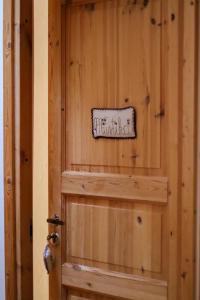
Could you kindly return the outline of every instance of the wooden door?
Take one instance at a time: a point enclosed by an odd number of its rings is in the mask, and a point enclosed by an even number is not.
[[[65,222],[61,229],[50,224],[49,231],[58,231],[61,241],[60,245],[52,249],[56,259],[56,265],[50,276],[50,299],[80,300],[95,299],[104,300],[118,298],[137,300],[184,300],[194,299],[194,188],[195,178],[194,174],[195,92],[195,3],[191,1],[165,0],[134,1],[124,0],[79,0],[63,1],[49,0],[49,216],[56,214]],[[119,109],[133,106],[135,113],[135,124],[137,135],[135,139],[93,138],[91,109]]]

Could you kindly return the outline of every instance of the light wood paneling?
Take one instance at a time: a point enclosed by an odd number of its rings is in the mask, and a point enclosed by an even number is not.
[[[106,295],[98,294],[88,293],[88,292],[81,290],[73,290],[69,289],[68,294],[66,300],[114,300],[114,299],[116,300],[116,297],[104,296]]]
[[[113,198],[146,201],[165,203],[167,202],[167,178],[161,177],[130,176],[122,175],[99,173],[75,172],[64,172],[62,176],[62,192],[69,194],[81,195],[96,196]]]
[[[197,158],[196,179],[196,200],[197,198],[196,208],[197,212],[196,217],[196,250],[195,252],[196,256],[195,277],[195,300],[198,300],[200,297],[200,184],[198,184],[200,181],[200,6],[197,7],[198,17],[197,24],[198,32],[197,41],[198,45],[197,46],[198,52],[197,57],[198,55],[198,70],[197,81],[198,79],[197,86],[198,86],[197,91],[197,113],[196,111],[197,117],[197,147],[196,160]]]
[[[138,167],[160,168],[160,125],[162,117],[160,92],[161,68],[161,31],[159,26],[153,26],[150,19],[154,18],[159,24],[161,20],[161,1],[150,1],[146,8],[141,10],[141,5],[130,1],[111,1],[98,2],[92,7],[82,5],[73,7],[69,6],[67,10],[70,17],[66,35],[68,36],[66,53],[67,57],[67,77],[66,81],[67,89],[67,153],[69,170],[80,166],[97,167],[103,166],[105,171],[110,167],[125,167],[129,168]],[[91,118],[91,109],[95,107],[108,108],[124,107],[133,105],[136,109],[137,115],[137,140],[109,140],[105,143],[103,139],[96,140],[92,137]]]
[[[197,58],[197,20],[195,16],[197,15],[197,2],[193,2],[193,6],[190,1],[184,0],[183,3],[183,17],[185,21],[183,25],[183,49],[182,54],[183,76],[183,89],[182,93],[183,97],[182,102],[183,107],[182,116],[182,176],[181,213],[181,250],[181,293],[180,298],[183,300],[192,299],[195,297],[194,290],[195,279],[194,275],[195,247],[195,237],[194,233],[195,229],[194,215],[196,206],[195,201],[195,195],[196,155],[197,144],[196,141],[196,127],[197,93],[197,66],[196,62]]]
[[[5,251],[6,255],[6,299],[12,300],[18,298],[27,298],[32,299],[32,245],[30,235],[30,224],[32,216],[32,88],[32,5],[32,1],[16,0],[18,1],[4,1],[4,130],[4,135],[5,141],[4,148],[5,170],[5,229],[6,247]]]
[[[67,286],[70,286],[90,290],[90,291],[104,294],[112,296],[121,297],[126,299],[139,300],[167,300],[167,286],[166,282],[149,279],[146,280],[142,278],[136,276],[126,275],[118,273],[112,272],[105,272],[101,270],[79,265],[68,264],[64,264],[62,268],[62,283]]]
[[[14,32],[13,28],[14,16],[14,1],[9,0],[4,2],[3,21],[4,19],[4,39],[3,43],[4,59],[4,182],[5,204],[5,258],[6,276],[5,280],[6,286],[6,297],[11,300],[15,300],[17,295],[16,266],[16,221],[15,214],[16,210],[15,203],[15,160],[14,151],[15,139],[14,130],[15,126],[14,117]]]
[[[34,300],[49,300],[49,284],[48,277],[44,268],[43,260],[42,256],[44,249],[48,232],[48,227],[46,221],[48,214],[48,1],[35,0],[34,3],[34,123],[33,127],[34,133],[34,139],[33,156],[34,160],[33,167],[33,233],[34,231],[33,240],[33,268]]]
[[[60,48],[61,12],[58,2],[51,0],[49,11],[49,108],[50,200],[50,214],[56,213],[60,216],[62,204],[62,217],[65,222],[62,233],[62,260],[59,246],[55,252],[58,258],[58,263],[51,276],[50,292],[52,299],[62,297],[59,264],[63,261],[62,282],[68,288],[88,290],[94,298],[97,293],[130,299],[160,299],[177,300],[181,297],[183,286],[181,279],[187,282],[184,286],[188,293],[193,292],[192,276],[187,280],[187,271],[180,272],[187,262],[189,274],[193,271],[194,265],[191,251],[192,247],[186,247],[192,233],[191,226],[187,233],[187,243],[185,235],[181,211],[185,212],[185,204],[190,213],[188,219],[191,225],[194,217],[190,214],[194,206],[185,199],[193,198],[192,189],[188,189],[182,201],[182,178],[191,183],[189,174],[193,168],[190,160],[186,161],[187,170],[182,165],[191,148],[182,142],[182,132],[191,136],[191,143],[194,139],[194,118],[185,113],[188,103],[184,97],[183,79],[194,83],[194,77],[188,75],[190,68],[186,68],[187,72],[183,76],[182,60],[183,56],[184,32],[186,5],[179,0],[135,1],[99,1],[90,5],[84,2],[68,3],[63,10],[62,26],[64,37]],[[150,245],[154,244],[158,252],[157,257],[161,265],[157,261],[151,269],[155,272],[146,272],[138,279],[133,265],[132,271],[124,269],[129,268],[131,254],[127,256],[113,256],[120,265],[123,260],[124,268],[118,275],[105,266],[113,259],[106,259],[108,239],[104,239],[105,246],[98,247],[100,254],[95,248],[104,235],[110,234],[110,244],[115,238],[129,245],[133,238],[126,233],[139,229],[129,229],[134,221],[134,212],[142,211],[137,207],[126,209],[136,204],[140,206],[145,205],[142,219],[148,220],[144,230],[140,234]],[[137,111],[137,126],[138,136],[137,140],[93,140],[91,132],[91,107],[120,107],[133,104]],[[140,183],[141,189],[134,200],[136,192],[131,185],[138,175],[144,177]],[[146,254],[139,253],[142,241],[139,241],[136,252],[141,256],[137,259],[143,261]],[[156,176],[163,182],[156,182],[153,190],[149,189]],[[120,190],[116,179],[111,173],[116,173],[121,182]],[[191,111],[194,107],[194,95],[191,91],[192,106]],[[194,27],[188,25],[189,30],[193,35]],[[194,64],[192,53],[189,65]],[[120,232],[126,232],[125,237],[120,237]],[[150,193],[154,194],[156,201],[151,199]],[[194,14],[188,14],[189,18],[195,19]],[[113,217],[107,222],[106,214]],[[194,8],[194,2],[186,3]],[[134,177],[122,177],[125,173]],[[145,261],[147,270],[151,264]],[[118,208],[112,207],[117,200]],[[143,198],[147,203],[137,202]],[[116,234],[113,228],[113,219],[115,224]],[[160,270],[159,278],[155,273]],[[118,244],[118,251],[123,252]],[[149,175],[150,182],[145,181]],[[162,213],[155,214],[160,209]],[[110,182],[114,183],[112,189]],[[122,205],[127,205],[125,210]]]
[[[161,273],[161,265],[162,243],[161,239],[162,227],[162,210],[156,209],[152,206],[138,205],[128,204],[110,203],[107,201],[96,201],[92,199],[88,200],[77,200],[73,199],[68,199],[66,220],[68,220],[68,226],[66,236],[68,243],[68,261],[71,257],[76,258],[80,258],[92,261],[94,266],[96,262],[101,262],[107,265],[105,267],[112,269],[113,266],[121,266],[125,271],[128,267],[130,272],[134,269],[145,271],[157,272]]]
[[[168,199],[168,231],[167,233],[169,237],[168,246],[168,272],[169,276],[168,297],[171,300],[175,300],[179,299],[180,285],[179,269],[180,247],[180,238],[179,234],[180,226],[179,202],[180,198],[180,172],[181,164],[180,160],[181,154],[181,148],[179,143],[180,135],[180,94],[181,90],[180,89],[181,84],[180,77],[180,61],[181,33],[180,20],[181,22],[181,9],[179,1],[169,0],[167,1],[163,1],[163,13],[168,21],[167,26],[163,26],[163,60],[162,71],[165,75],[165,80],[162,87],[164,91],[162,95],[167,103],[166,108],[166,114],[167,124],[164,132],[168,133],[166,137],[165,144],[167,148],[166,151],[166,162],[165,171],[169,177],[169,191],[170,191]],[[164,49],[168,49],[168,53],[164,52]]]

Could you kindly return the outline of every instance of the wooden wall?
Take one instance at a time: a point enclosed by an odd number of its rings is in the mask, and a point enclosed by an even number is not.
[[[6,273],[6,293],[7,299],[13,300],[16,299],[16,248],[15,219],[15,204],[14,181],[15,176],[14,171],[15,162],[14,155],[14,135],[13,131],[14,125],[14,109],[13,105],[14,93],[14,52],[13,45],[14,41],[13,22],[13,17],[14,7],[13,0],[6,0],[4,3],[4,43],[3,41],[4,49],[4,164],[5,168],[4,173],[5,208],[5,233]]]
[[[6,279],[6,299],[12,300],[17,299],[32,299],[32,245],[30,228],[32,215],[32,0],[5,0],[4,3],[4,136],[5,142],[4,149],[5,171],[5,227]]]

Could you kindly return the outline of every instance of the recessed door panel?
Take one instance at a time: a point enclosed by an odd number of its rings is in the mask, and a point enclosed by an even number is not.
[[[142,1],[112,1],[101,1],[89,4],[86,2],[76,6],[68,5],[67,10],[67,66],[66,70],[67,102],[67,151],[69,168],[88,167],[123,167],[130,168],[137,167],[160,168],[160,154],[161,150],[160,131],[162,114],[161,83],[161,25],[161,0],[151,1],[145,6]],[[91,109],[96,108],[121,108],[133,106],[136,112],[136,125],[137,138],[124,140],[101,139],[95,140],[92,134]]]
[[[77,259],[82,259],[83,263],[89,260],[91,265],[98,266],[98,263],[103,263],[105,268],[112,269],[123,268],[133,274],[134,269],[144,272],[147,271],[161,273],[162,239],[161,241],[162,225],[162,217],[163,211],[160,207],[156,208],[150,205],[129,204],[125,202],[88,199],[69,198],[67,202],[67,210],[66,220],[68,220],[68,228],[66,238],[68,242],[68,261],[80,261]]]

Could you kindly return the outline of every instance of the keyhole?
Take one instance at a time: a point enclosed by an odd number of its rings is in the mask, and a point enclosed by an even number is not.
[[[142,220],[141,216],[138,216],[137,218],[137,222],[140,224],[142,224]]]

